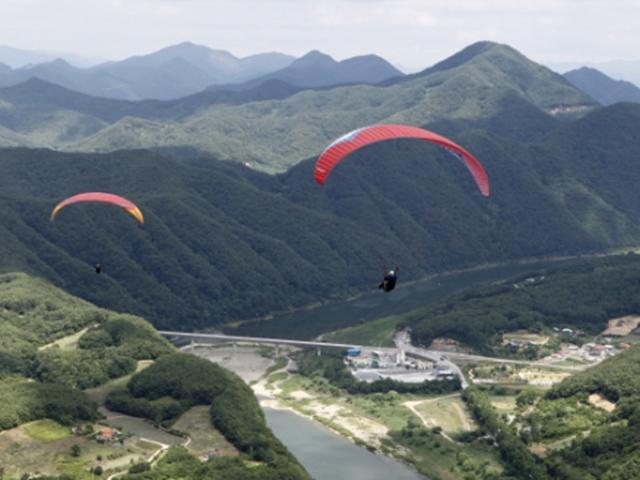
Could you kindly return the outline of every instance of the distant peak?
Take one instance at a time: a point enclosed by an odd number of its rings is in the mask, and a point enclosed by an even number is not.
[[[50,65],[57,66],[67,66],[71,67],[71,64],[69,63],[65,60],[61,58],[57,58],[50,62],[49,61]]]
[[[317,50],[312,50],[292,63],[292,66],[304,66],[314,64],[319,64],[334,65],[339,62],[337,62],[330,56]]]

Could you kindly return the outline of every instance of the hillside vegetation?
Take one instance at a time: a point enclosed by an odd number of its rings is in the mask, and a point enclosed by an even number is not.
[[[640,428],[640,385],[638,373],[640,347],[636,346],[585,371],[571,376],[552,388],[539,400],[525,400],[523,395],[517,402],[523,406],[532,405],[522,414],[528,428],[520,428],[520,438],[526,442],[554,432],[565,440],[564,448],[555,448],[545,459],[546,468],[549,478],[564,480],[621,480],[637,478],[639,474]],[[591,404],[591,395],[600,395],[616,406],[610,413]]]
[[[212,459],[204,465],[195,464],[195,459],[178,450],[173,453],[176,459],[167,463],[161,463],[151,474],[140,477],[149,479],[164,478],[167,471],[176,471],[176,463],[181,464],[180,471],[193,472],[188,478],[206,478],[215,472],[231,467],[233,473],[227,472],[226,478],[308,479],[308,475],[286,448],[266,426],[264,415],[250,388],[236,375],[206,360],[187,354],[175,354],[162,357],[155,364],[134,376],[128,384],[126,390],[113,392],[107,399],[107,405],[112,409],[138,416],[144,416],[156,421],[171,423],[186,410],[195,405],[210,405],[211,423],[249,459],[260,463],[253,466],[231,459]]]
[[[129,391],[113,391],[106,402],[109,407],[169,425],[190,408],[197,405],[210,405],[211,423],[245,455],[240,458],[215,458],[205,463],[179,449],[169,455],[169,468],[193,472],[187,478],[207,478],[215,472],[225,472],[225,478],[266,478],[288,480],[309,478],[306,472],[266,426],[262,412],[251,390],[240,378],[216,365],[193,356],[173,353],[174,349],[143,319],[102,309],[68,294],[42,280],[19,273],[0,274],[0,430],[9,429],[37,419],[52,419],[63,425],[76,425],[80,422],[93,422],[101,418],[96,405],[83,390],[135,372],[137,360],[157,359],[154,364],[133,377],[129,384]],[[141,478],[164,478],[166,462],[157,468]],[[76,333],[77,342],[53,342]],[[64,472],[67,467],[61,463],[55,467]]]
[[[78,420],[92,420],[97,418],[96,405],[80,390],[102,384],[111,379],[131,373],[140,359],[152,359],[171,351],[172,347],[144,320],[130,315],[118,314],[102,309],[68,294],[42,280],[19,273],[0,274],[0,398],[0,429],[10,428],[32,420],[49,417],[67,425]],[[76,348],[63,348],[52,344],[56,339],[81,332]]]
[[[545,327],[574,327],[596,335],[605,328],[609,319],[640,312],[640,297],[637,292],[640,281],[640,257],[637,253],[595,259],[575,261],[552,270],[541,270],[522,277],[499,283],[471,288],[426,307],[406,314],[401,322],[411,327],[414,341],[427,346],[436,337],[451,337],[480,351],[491,353],[502,343],[501,333],[523,329],[541,329]]]
[[[640,153],[635,127],[640,121],[640,106],[625,104],[602,109],[568,125],[553,128],[538,142],[501,138],[478,129],[461,132],[459,140],[484,161],[492,182],[492,197],[484,199],[477,193],[467,172],[445,152],[419,141],[389,142],[356,153],[335,171],[327,187],[314,185],[310,160],[277,177],[266,175],[229,162],[187,155],[172,159],[141,150],[107,154],[66,154],[45,150],[8,149],[1,151],[0,206],[0,269],[35,271],[59,286],[98,305],[145,316],[157,326],[188,329],[255,317],[375,287],[382,264],[401,264],[403,281],[431,273],[485,263],[540,256],[584,253],[637,244],[640,237],[636,219],[640,209],[640,170],[634,160]],[[85,191],[113,191],[136,201],[147,216],[143,229],[117,209],[96,205],[74,206],[65,210],[52,225],[47,218],[53,205],[66,196]],[[91,266],[99,261],[104,267],[103,275],[95,275]],[[522,116],[520,130],[526,131],[527,116]]]
[[[173,102],[108,102],[49,87],[27,88],[37,100],[25,102],[17,87],[0,94],[4,104],[0,111],[0,125],[15,134],[5,145],[13,145],[24,137],[33,145],[78,151],[112,151],[131,148],[190,147],[211,153],[221,159],[249,163],[254,168],[271,172],[281,171],[319,152],[332,140],[345,132],[364,125],[381,122],[426,125],[445,120],[475,121],[494,117],[515,98],[528,103],[540,113],[562,114],[566,110],[584,112],[596,106],[594,101],[567,82],[564,78],[533,62],[508,46],[483,42],[471,46],[430,69],[402,81],[385,85],[360,85],[305,91],[292,95],[272,86],[258,87],[254,94],[222,94],[222,98],[212,98],[206,93]]]

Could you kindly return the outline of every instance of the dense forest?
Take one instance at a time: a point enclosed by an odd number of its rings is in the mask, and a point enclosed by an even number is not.
[[[451,269],[520,258],[593,252],[636,243],[640,233],[635,221],[640,205],[636,186],[640,171],[631,159],[640,155],[633,125],[640,121],[640,106],[618,104],[564,126],[551,128],[536,142],[499,137],[480,128],[454,122],[441,126],[444,133],[462,128],[457,140],[482,158],[491,178],[493,195],[482,199],[467,172],[448,153],[420,142],[390,142],[376,146],[375,158],[365,149],[337,169],[326,187],[313,185],[311,159],[278,176],[265,175],[236,164],[182,152],[169,157],[148,151],[126,151],[110,154],[66,154],[47,150],[3,149],[0,207],[0,269],[37,272],[65,289],[102,306],[143,315],[159,327],[187,329],[216,325],[235,319],[247,319],[369,289],[376,285],[382,264],[400,264],[404,281]],[[143,229],[116,209],[93,205],[67,208],[52,225],[47,219],[52,206],[66,196],[85,190],[113,191],[135,200],[147,216]],[[532,115],[518,113],[509,127],[530,133]],[[90,267],[98,261],[104,266],[103,275],[95,275]]]

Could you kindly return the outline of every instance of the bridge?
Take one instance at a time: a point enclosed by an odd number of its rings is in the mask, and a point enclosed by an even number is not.
[[[323,348],[344,350],[355,347],[365,350],[374,350],[386,353],[393,353],[398,351],[398,348],[364,346],[352,344],[346,344],[326,342],[275,338],[255,337],[205,333],[191,333],[168,331],[158,331],[161,335],[171,339],[183,339],[195,342],[206,343],[232,343],[237,342],[257,344],[286,345],[305,348]]]
[[[322,348],[344,350],[351,348],[359,348],[364,351],[377,351],[384,353],[393,354],[402,348],[408,355],[429,360],[452,367],[453,361],[465,363],[476,362],[481,362],[524,365],[532,367],[538,367],[568,371],[580,371],[586,367],[558,365],[542,362],[483,356],[459,352],[443,351],[416,347],[411,344],[407,333],[401,332],[394,339],[397,347],[384,347],[316,341],[231,335],[208,333],[198,333],[167,331],[159,331],[160,335],[173,339],[183,339],[198,343],[243,343],[281,345],[286,345],[304,348]],[[458,367],[452,369],[459,372]]]

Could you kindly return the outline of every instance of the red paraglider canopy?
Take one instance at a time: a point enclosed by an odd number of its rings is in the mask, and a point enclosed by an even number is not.
[[[53,210],[51,214],[51,221],[54,221],[59,212],[68,205],[80,202],[95,202],[111,204],[119,207],[135,218],[137,222],[141,225],[144,223],[144,218],[142,213],[136,205],[132,202],[123,197],[109,193],[97,192],[88,192],[75,195],[64,200],[57,205]]]
[[[353,152],[367,145],[385,140],[397,138],[412,138],[425,140],[443,147],[455,156],[462,160],[472,175],[478,187],[483,195],[489,196],[490,192],[488,176],[480,163],[471,153],[447,138],[433,132],[412,126],[391,124],[381,124],[361,128],[348,133],[336,140],[323,151],[316,163],[314,173],[315,180],[320,184],[324,184],[328,176],[336,165]]]

